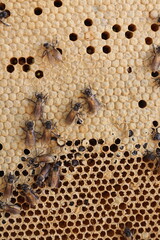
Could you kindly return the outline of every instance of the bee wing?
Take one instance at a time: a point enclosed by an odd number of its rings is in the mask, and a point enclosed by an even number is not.
[[[62,54],[55,48],[53,48],[52,53],[53,56],[55,60],[60,61],[62,61]]]
[[[152,61],[151,68],[153,72],[155,72],[159,70],[160,66],[160,55],[156,54]]]

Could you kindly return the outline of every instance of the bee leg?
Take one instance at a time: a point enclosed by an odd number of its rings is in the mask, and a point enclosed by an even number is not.
[[[60,134],[54,133],[56,132],[51,131],[56,138],[60,138]]]
[[[152,43],[153,50],[156,55],[156,48],[154,44]]]
[[[44,49],[42,56],[41,55],[42,59],[46,54],[47,56],[47,52],[49,51],[45,50]]]
[[[6,23],[1,20],[0,21],[0,22],[4,24],[6,26],[10,26],[10,25]]]
[[[35,104],[37,103],[31,99],[27,98],[26,97],[27,100],[33,102]]]
[[[28,131],[23,127],[20,126],[22,129],[23,130],[26,132]]]

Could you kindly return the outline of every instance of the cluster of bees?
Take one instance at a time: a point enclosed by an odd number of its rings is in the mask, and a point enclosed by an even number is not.
[[[43,116],[43,109],[47,99],[47,95],[43,95],[42,93],[35,94],[36,102],[31,99],[27,99],[34,104],[34,108],[33,113],[35,120],[41,120],[43,127],[44,125],[44,130],[42,134],[39,133],[34,130],[34,125],[33,121],[28,121],[25,123],[25,127],[22,127],[26,134],[25,141],[25,145],[29,148],[35,148],[37,153],[36,145],[37,135],[39,135],[42,143],[44,145],[50,146],[51,140],[53,136],[56,140],[61,136],[54,131],[56,124],[53,124],[51,120],[44,121]],[[51,188],[57,188],[59,184],[60,174],[60,170],[61,162],[56,160],[56,156],[50,154],[39,154],[34,157],[23,158],[22,160],[27,162],[28,166],[31,166],[33,169],[43,165],[41,168],[40,172],[37,176],[35,184],[40,187],[42,186],[47,178],[48,184]],[[6,202],[12,195],[14,184],[18,179],[15,179],[14,175],[10,173],[6,180],[6,186],[4,190],[3,197],[4,202],[0,201],[0,207],[4,212],[8,212],[12,214],[20,214],[20,207],[16,205],[11,205]],[[89,113],[96,113],[100,107],[100,103],[93,94],[91,88],[87,88],[82,92],[83,94],[82,98],[85,98],[88,105],[88,109]],[[20,187],[22,191],[25,196],[28,203],[31,207],[34,207],[38,198],[38,197],[30,186],[26,184],[21,184]],[[79,111],[82,106],[81,102],[76,102],[67,115],[65,120],[66,124],[70,124],[74,121],[76,117],[79,118],[80,113]],[[73,165],[77,165],[76,159],[73,163]]]

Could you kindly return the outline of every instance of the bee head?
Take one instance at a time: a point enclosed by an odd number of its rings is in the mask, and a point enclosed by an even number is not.
[[[88,97],[91,97],[93,95],[92,92],[90,88],[86,88],[83,93]]]
[[[73,108],[75,110],[73,111],[78,111],[81,107],[81,103],[76,103]]]
[[[11,172],[8,176],[8,183],[13,183],[14,179],[14,175],[12,175]]]
[[[47,50],[49,48],[50,44],[48,43],[44,43],[43,45]]]
[[[52,125],[51,121],[46,121],[45,124],[46,129],[51,129]]]
[[[131,230],[129,228],[125,228],[124,231],[125,236],[127,237],[131,237],[132,235]]]
[[[26,184],[22,184],[21,187],[22,190],[24,191],[28,190],[29,186]]]
[[[32,130],[34,125],[35,124],[31,121],[28,121],[26,124],[26,126],[28,130]]]

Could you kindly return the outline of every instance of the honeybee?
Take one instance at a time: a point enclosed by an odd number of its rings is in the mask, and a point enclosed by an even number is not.
[[[54,65],[55,64],[55,60],[57,61],[61,61],[62,63],[62,55],[58,49],[56,48],[57,42],[58,44],[57,39],[55,44],[53,43],[49,43],[47,42],[43,44],[43,45],[45,49],[42,55],[42,58],[47,55],[48,61],[49,59],[50,64]]]
[[[82,92],[85,96],[81,98],[85,98],[88,105],[89,114],[90,113],[95,114],[99,109],[101,104],[100,103],[96,98],[96,95],[93,94],[91,88],[89,88],[91,87],[87,88],[83,91]]]
[[[4,20],[1,19],[6,18],[7,18],[8,14],[7,11],[1,11],[0,14],[0,22],[4,24],[6,26],[10,26],[10,25],[2,21]]]
[[[147,149],[143,157],[145,161],[154,161],[156,159],[157,155],[152,152],[148,150]]]
[[[159,127],[155,129],[153,127],[152,131],[153,129],[152,134],[152,139],[155,140],[160,140],[160,138]]]
[[[36,140],[34,128],[34,124],[33,121],[28,121],[24,124],[26,125],[26,129],[22,127],[22,128],[26,133],[26,134],[25,142],[26,146],[33,148],[31,147],[35,146]]]
[[[155,72],[159,70],[160,64],[160,46],[155,47],[153,44],[154,54],[155,54],[151,64],[151,68],[153,72]]]
[[[14,174],[13,176],[10,172],[7,178],[7,181],[5,189],[3,195],[3,199],[6,200],[11,197],[13,190],[13,185],[15,181],[15,179]]]
[[[58,162],[54,164],[51,170],[51,172],[49,182],[49,186],[52,188],[58,188],[60,177],[60,168],[59,170],[60,163]]]
[[[70,111],[66,117],[65,121],[67,125],[68,124],[71,124],[74,120],[74,119],[80,115],[79,110],[82,106],[82,104],[78,102],[77,104],[76,102],[72,108],[72,103],[71,104],[72,109]]]
[[[156,167],[155,165],[155,170],[157,170],[159,174],[160,170],[160,155],[158,155],[157,158]]]
[[[7,212],[11,214],[20,214],[21,209],[20,208],[18,205],[10,205],[1,201],[0,202],[0,208],[3,212]]]
[[[40,165],[38,164],[45,163],[54,163],[52,162],[56,159],[55,158],[53,155],[49,154],[42,154],[44,155],[39,155],[33,158],[27,158],[26,161],[28,161],[28,162],[29,167],[31,164],[33,167],[37,167]]]
[[[42,169],[39,175],[37,176],[36,185],[41,186],[42,186],[42,184],[46,179],[49,175],[49,173],[51,166],[49,163],[46,163]]]
[[[45,128],[42,136],[42,143],[48,145],[50,144],[52,136],[53,135],[56,137],[54,138],[58,138],[61,136],[57,134],[53,132],[53,131],[56,126],[56,124],[54,124],[54,127],[52,121],[47,121],[42,124],[46,127]]]
[[[133,240],[133,234],[129,228],[125,228],[123,232],[123,236],[127,238],[128,239]]]
[[[35,196],[35,192],[29,187],[30,186],[26,184],[22,184],[21,186],[21,190],[22,189],[24,194],[25,194],[26,199],[29,205],[31,205],[33,208],[35,205],[38,198],[39,200],[39,198],[36,194]]]
[[[36,102],[31,99],[27,99],[30,101],[34,103],[35,105],[33,113],[36,121],[37,120],[44,118],[43,117],[43,105],[46,101],[47,99],[47,95],[48,94],[44,95],[41,93],[35,93],[35,96],[37,100],[36,101]]]

